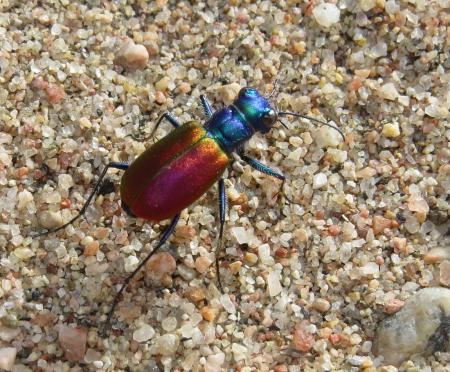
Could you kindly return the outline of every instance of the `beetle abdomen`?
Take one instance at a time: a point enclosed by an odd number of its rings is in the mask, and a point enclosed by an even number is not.
[[[158,221],[172,217],[191,204],[209,189],[214,182],[219,178],[229,163],[229,157],[220,147],[216,140],[205,136],[206,130],[195,122],[190,122],[174,130],[167,136],[146,151],[133,162],[122,178],[121,189],[122,200],[134,215],[149,220]]]

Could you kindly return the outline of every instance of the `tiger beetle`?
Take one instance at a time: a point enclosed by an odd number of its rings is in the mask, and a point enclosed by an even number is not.
[[[165,230],[156,246],[126,279],[114,299],[104,326],[104,332],[108,329],[114,312],[122,293],[127,287],[131,280],[171,236],[179,220],[181,211],[193,203],[209,189],[214,183],[218,181],[219,199],[219,233],[217,246],[215,252],[216,257],[215,264],[219,287],[222,291],[222,285],[219,273],[219,255],[221,250],[227,202],[222,174],[232,161],[232,153],[236,152],[242,160],[257,170],[282,181],[281,190],[286,179],[283,174],[244,154],[243,145],[257,132],[268,133],[277,121],[286,127],[281,118],[288,115],[307,119],[335,129],[344,138],[343,133],[333,125],[301,114],[275,110],[268,101],[270,95],[265,97],[259,94],[257,90],[250,88],[242,88],[232,105],[215,112],[207,99],[203,95],[199,98],[208,121],[203,125],[196,121],[191,121],[181,125],[177,119],[169,113],[165,113],[158,119],[153,134],[165,118],[175,129],[167,135],[155,143],[130,164],[118,162],[110,162],[103,170],[93,190],[78,214],[68,222],[57,228],[39,233],[38,236],[56,232],[75,222],[80,216],[84,215],[91,201],[101,188],[103,179],[110,168],[126,171],[121,178],[120,193],[122,207],[128,215],[156,222],[171,219],[169,227]]]

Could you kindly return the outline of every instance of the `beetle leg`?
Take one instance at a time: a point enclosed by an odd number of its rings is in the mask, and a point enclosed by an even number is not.
[[[177,128],[181,126],[181,125],[178,121],[173,115],[168,112],[164,112],[158,120],[149,137],[151,138],[156,132],[163,120],[165,119],[175,128]]]
[[[173,233],[178,222],[181,214],[177,214],[172,220],[168,228],[164,232],[161,238],[156,246],[138,266],[125,280],[121,288],[114,298],[113,303],[105,321],[102,332],[102,335],[105,336],[107,330],[110,326],[111,319],[117,305],[119,301],[120,297],[123,292],[127,287],[129,283],[132,279],[142,268],[148,261],[161,247],[169,238]]]
[[[265,165],[249,157],[241,152],[239,153],[238,153],[242,160],[246,162],[248,164],[253,168],[263,173],[281,180],[284,182],[286,178],[283,174],[277,171],[272,169]]]
[[[300,204],[295,202],[287,196],[284,190],[284,186],[286,181],[286,177],[281,173],[275,170],[274,170],[258,161],[247,156],[242,152],[238,152],[238,154],[241,158],[243,160],[253,168],[263,173],[276,178],[282,181],[282,184],[280,189],[287,201],[291,204]]]
[[[129,166],[129,165],[125,163],[115,162],[111,162],[106,165],[92,191],[82,208],[78,214],[68,222],[59,227],[35,234],[33,237],[36,237],[45,235],[59,231],[63,229],[74,222],[80,217],[84,215],[94,196],[96,195],[100,188],[103,180],[109,168],[113,168],[122,170],[126,170]]]
[[[216,273],[218,280],[219,288],[223,294],[223,289],[220,277],[219,262],[219,256],[221,252],[222,247],[223,235],[223,231],[225,222],[225,218],[227,202],[225,191],[224,179],[220,179],[218,184],[219,194],[219,217],[220,223],[218,243],[216,249],[215,255],[216,265]]]
[[[207,98],[203,95],[201,95],[200,98],[201,102],[204,112],[208,119],[213,115],[213,111],[212,107]]]

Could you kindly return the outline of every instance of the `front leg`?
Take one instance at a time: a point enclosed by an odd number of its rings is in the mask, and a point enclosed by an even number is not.
[[[258,161],[249,157],[242,152],[239,152],[238,154],[242,160],[246,162],[248,164],[253,168],[263,173],[281,180],[284,182],[286,180],[285,176],[281,173],[275,170],[274,170]]]
[[[284,190],[284,186],[286,181],[286,177],[282,173],[275,170],[267,166],[256,160],[249,157],[242,152],[244,151],[239,151],[238,154],[242,160],[243,160],[253,168],[263,173],[276,178],[282,181],[281,192],[290,204],[300,204],[295,202],[287,196]]]
[[[164,119],[168,121],[174,128],[177,128],[181,126],[181,125],[177,119],[171,114],[168,112],[164,112],[159,118],[149,137],[150,139],[155,134],[160,125]],[[135,140],[142,141],[143,139],[143,128],[142,130],[143,123],[139,124],[139,134],[138,136],[132,135],[132,136]]]

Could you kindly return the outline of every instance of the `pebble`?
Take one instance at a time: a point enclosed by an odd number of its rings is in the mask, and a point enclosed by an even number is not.
[[[195,267],[197,271],[201,274],[203,274],[207,271],[210,266],[212,262],[209,258],[204,256],[199,256],[195,261]]]
[[[373,231],[376,236],[381,234],[385,231],[383,230],[390,228],[392,223],[391,220],[378,215],[373,216],[373,221],[372,225]]]
[[[40,212],[38,215],[40,226],[46,229],[50,229],[55,228],[62,225],[63,223],[62,216],[60,211],[52,211],[47,210]]]
[[[323,27],[327,28],[339,22],[340,16],[340,11],[336,5],[331,3],[322,3],[315,6],[313,10],[313,15],[317,23]]]
[[[304,352],[308,352],[313,346],[315,342],[315,338],[313,334],[310,332],[304,329],[298,329],[294,331],[293,338],[293,343],[295,348],[299,351]]]
[[[177,335],[169,333],[170,334],[165,334],[157,338],[155,342],[154,349],[154,354],[160,354],[164,356],[169,356],[175,354],[180,342],[179,338]]]
[[[234,235],[239,244],[247,244],[249,241],[249,235],[245,228],[243,227],[235,227],[231,229],[232,234]]]
[[[391,138],[395,138],[399,136],[401,134],[399,126],[397,123],[388,123],[383,126],[382,133],[385,137]]]
[[[171,275],[175,272],[176,268],[176,261],[170,253],[166,252],[158,252],[152,256],[149,260],[146,265],[146,270],[147,268],[146,274],[150,277],[155,279],[160,280],[167,275]]]
[[[241,360],[245,360],[247,356],[248,350],[245,346],[242,345],[237,343],[233,343],[232,346],[232,350],[234,358],[235,361],[237,362]]]
[[[428,264],[432,264],[436,263],[441,262],[444,260],[450,260],[450,248],[448,247],[437,247],[432,249],[424,255],[424,262]]]
[[[314,132],[314,139],[319,147],[323,148],[336,147],[342,142],[342,138],[336,130],[327,126],[322,126]]]
[[[373,346],[373,353],[384,358],[383,363],[398,366],[404,361],[416,354],[429,353],[433,353],[437,351],[450,351],[450,342],[448,330],[448,320],[450,316],[450,289],[437,287],[433,288],[424,288],[415,293],[406,303],[401,310],[385,319],[376,327],[376,334]]]
[[[263,244],[258,247],[258,255],[261,262],[262,263],[266,265],[272,265],[274,262],[274,260],[272,256],[271,255],[270,248],[269,244]]]
[[[82,361],[86,352],[87,332],[85,329],[79,328],[74,328],[62,325],[60,325],[58,329],[58,339],[61,347],[64,352],[66,359],[72,361]]]
[[[327,185],[328,181],[327,175],[323,173],[319,173],[315,175],[313,179],[313,189],[319,189]]]
[[[399,311],[404,305],[404,301],[397,299],[390,299],[384,306],[384,312],[388,314],[393,314]]]
[[[20,334],[20,328],[14,328],[6,327],[2,325],[0,325],[0,340],[7,342],[11,342],[16,337]]]
[[[220,353],[216,354],[208,355],[205,366],[204,367],[205,372],[221,372],[222,370],[222,365],[224,364],[225,360],[225,354],[223,353]]]
[[[395,100],[399,95],[398,91],[393,83],[387,83],[380,87],[380,88],[378,92],[379,96],[387,100]]]
[[[2,347],[4,348],[0,348],[0,369],[2,369],[6,371],[11,371],[14,365],[16,356],[17,354],[17,349],[13,347]]]
[[[229,313],[235,313],[236,309],[234,304],[231,300],[228,294],[225,294],[220,297],[220,302],[224,309]]]
[[[213,322],[218,314],[218,310],[214,308],[208,307],[210,306],[206,306],[201,309],[201,314],[203,318],[209,322]]]
[[[227,84],[222,86],[219,90],[219,94],[221,97],[225,105],[230,105],[234,100],[237,96],[241,88],[241,86],[237,83],[230,83],[232,84]]]
[[[318,298],[319,299],[315,299],[312,305],[314,309],[320,312],[326,312],[330,309],[331,305],[326,299]]]
[[[144,45],[137,44],[136,45],[132,39],[127,39],[122,45],[120,49],[118,50],[115,58],[114,63],[133,70],[139,69],[143,69],[147,67],[149,59],[149,54],[147,50]]]
[[[439,280],[441,284],[446,286],[450,286],[450,261],[448,260],[444,260],[439,266]]]
[[[408,202],[408,209],[413,212],[425,213],[426,215],[429,211],[429,207],[426,200],[422,197],[413,195],[409,197]]]
[[[282,289],[282,287],[279,278],[280,274],[276,271],[273,271],[269,273],[267,281],[268,289],[270,297],[274,297],[281,293]]]
[[[133,339],[137,342],[145,342],[153,338],[155,334],[155,331],[152,326],[151,326],[147,324],[143,324],[140,328],[136,329],[133,333]]]
[[[35,252],[29,248],[25,247],[21,247],[14,250],[14,255],[20,259],[23,260],[27,260],[32,257],[35,256]]]
[[[246,252],[244,256],[245,262],[247,264],[251,266],[255,265],[258,261],[258,256],[255,254],[251,252]]]

